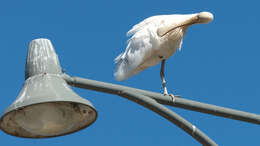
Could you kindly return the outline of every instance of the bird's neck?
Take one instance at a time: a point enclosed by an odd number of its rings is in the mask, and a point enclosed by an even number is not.
[[[181,40],[184,36],[186,32],[187,28],[186,26],[184,27],[176,28],[176,29],[168,34],[168,40],[171,41]]]

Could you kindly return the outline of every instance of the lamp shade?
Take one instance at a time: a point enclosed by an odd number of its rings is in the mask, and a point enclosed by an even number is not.
[[[0,128],[7,133],[15,136],[33,138],[53,137],[68,134],[84,128],[92,124],[97,119],[97,113],[93,105],[87,100],[80,97],[72,90],[61,76],[59,62],[56,54],[49,40],[45,39],[38,39],[31,42],[27,57],[26,72],[26,80],[17,98],[12,105],[7,108],[0,120]]]

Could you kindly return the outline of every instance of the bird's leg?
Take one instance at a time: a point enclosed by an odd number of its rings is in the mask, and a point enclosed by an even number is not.
[[[168,95],[172,97],[173,101],[175,97],[173,94],[168,94],[167,87],[166,86],[166,82],[164,72],[165,60],[164,58],[161,62],[161,67],[160,74],[162,82],[164,93],[164,95]]]
[[[164,58],[161,62],[161,67],[160,74],[162,82],[163,89],[164,91],[164,95],[168,95],[171,96],[173,101],[175,100],[175,96],[172,94],[168,94],[167,87],[166,86],[166,82],[164,72],[165,60]]]
[[[164,71],[165,61],[164,58],[161,62],[161,67],[160,74],[163,88],[164,93],[163,91],[164,95],[168,95],[167,87],[166,86],[166,82],[164,74]]]

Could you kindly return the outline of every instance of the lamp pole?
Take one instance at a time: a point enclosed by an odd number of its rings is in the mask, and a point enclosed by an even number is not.
[[[66,74],[62,74],[63,78],[67,81],[67,83],[75,87],[94,90],[99,92],[103,92],[107,93],[114,94],[127,99],[145,107],[151,110],[160,115],[169,121],[176,125],[187,133],[203,145],[210,146],[217,146],[217,144],[205,134],[194,125],[189,122],[179,115],[161,104],[156,101],[156,97],[155,99],[148,96],[146,95],[150,93],[155,97],[157,96],[155,95],[159,95],[166,100],[172,100],[171,96],[165,96],[161,94],[157,93],[154,93],[147,91],[118,85],[114,84],[97,81],[82,78],[76,77],[71,77]]]
[[[182,98],[178,96],[173,100],[171,96],[165,95],[159,93],[138,89],[125,86],[119,85],[103,82],[87,79],[79,77],[71,77],[66,74],[62,74],[63,78],[69,85],[80,88],[92,90],[100,92],[108,93],[117,95],[122,96],[121,93],[124,91],[129,91],[143,95],[147,96],[157,101],[158,103],[175,107],[182,108],[188,110],[194,111],[221,117],[228,118],[235,120],[237,120],[260,125],[260,115],[252,113],[236,110],[229,108],[214,105],[195,101]]]
[[[118,95],[143,106],[151,110],[165,118],[183,130],[204,146],[217,146],[217,144],[195,126],[173,111],[164,106],[165,105],[173,106],[190,110],[243,121],[258,124],[260,124],[260,115],[231,109],[208,104],[180,98],[176,98],[158,93],[143,90],[114,84],[108,83],[77,77],[73,77],[61,72],[61,69],[58,58],[50,41],[46,39],[36,39],[31,42],[27,57],[25,83],[20,93],[14,103],[5,111],[0,120],[0,128],[5,132],[12,135],[22,137],[37,138],[52,137],[59,136],[75,132],[92,124],[97,119],[97,113],[93,105],[87,100],[80,97],[69,88],[67,84],[76,87],[101,92]]]

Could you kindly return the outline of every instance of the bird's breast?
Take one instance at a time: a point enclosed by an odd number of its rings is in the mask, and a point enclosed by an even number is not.
[[[176,31],[174,31],[166,35],[162,38],[158,38],[155,42],[154,44],[153,42],[149,53],[144,54],[143,60],[142,61],[134,71],[133,75],[151,66],[153,66],[157,64],[161,61],[167,59],[172,56],[181,45],[182,41],[183,34],[181,30],[182,29],[176,29]]]
[[[181,47],[183,37],[185,33],[185,30],[181,28],[179,28],[171,32],[161,39],[161,42],[158,48],[157,49],[158,54],[159,56],[163,56],[163,59],[166,59],[173,55],[176,51],[177,49]]]
[[[176,52],[177,48],[179,48],[182,40],[168,40],[166,41],[160,45],[160,47],[156,50],[156,54],[162,59],[167,59],[171,56]]]

